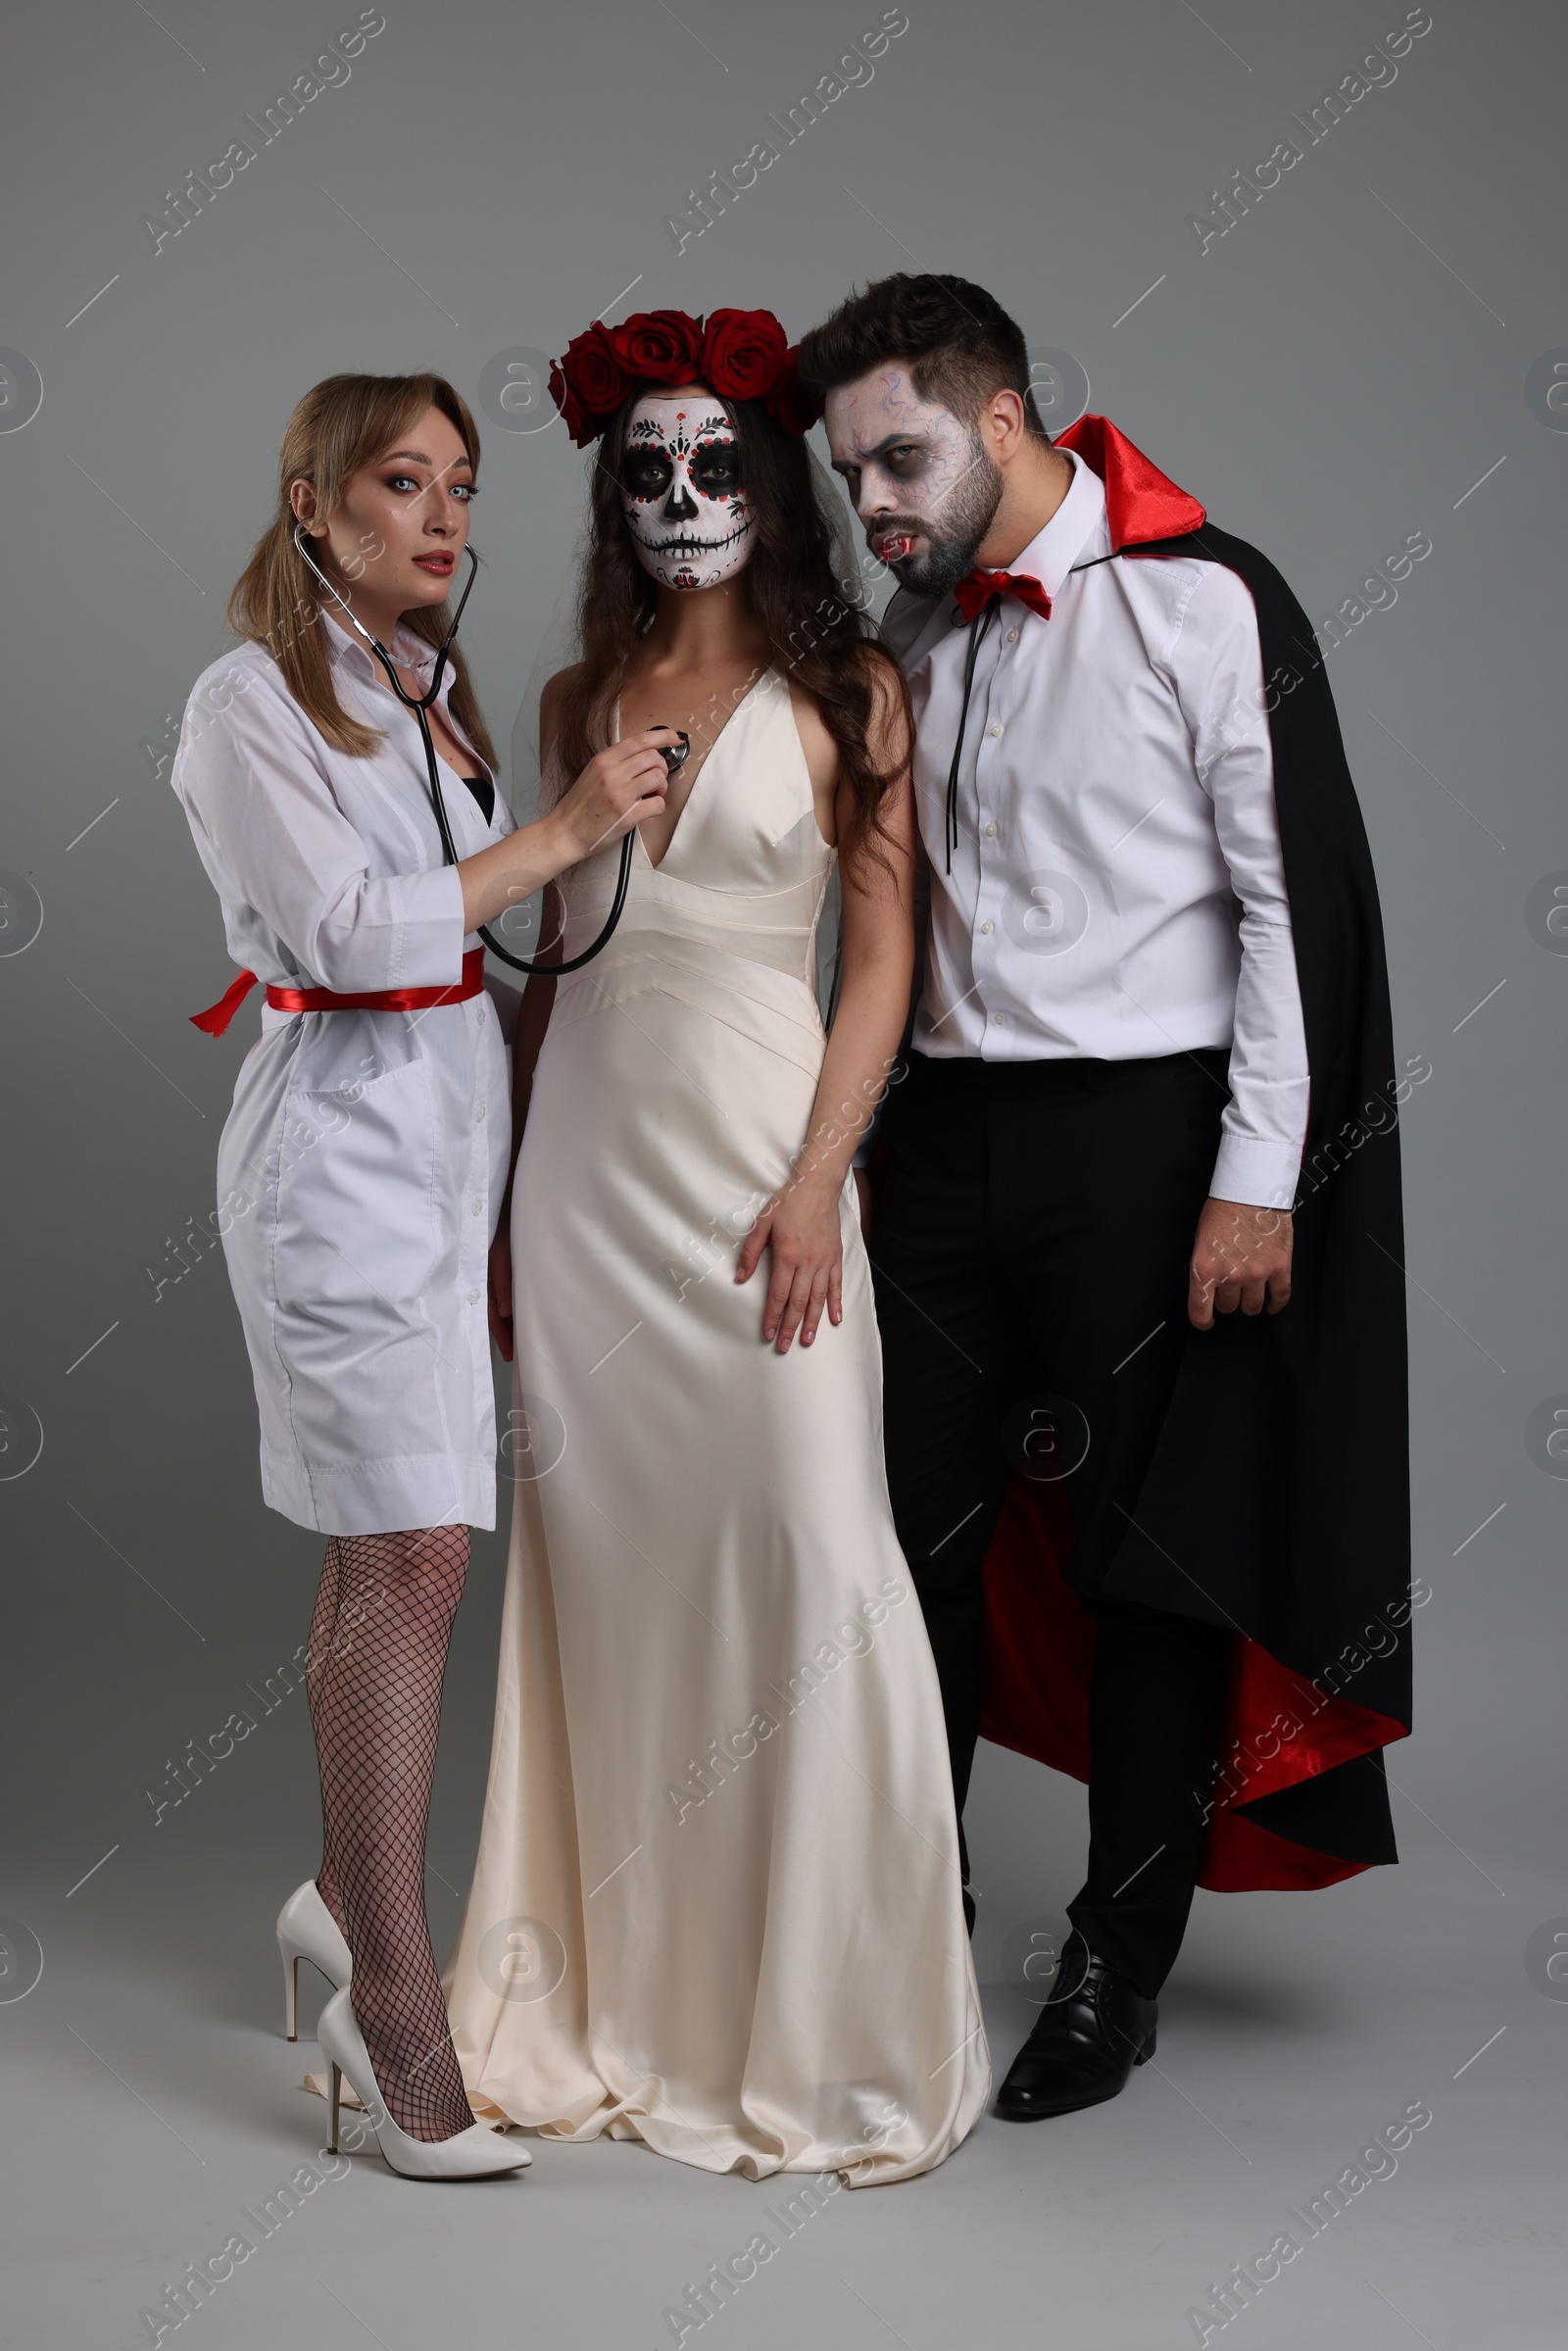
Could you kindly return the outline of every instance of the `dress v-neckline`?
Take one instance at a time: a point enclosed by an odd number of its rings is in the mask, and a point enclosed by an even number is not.
[[[686,823],[694,802],[712,765],[727,733],[739,714],[775,673],[770,666],[763,670],[734,708],[713,739],[682,806],[660,859],[656,863],[649,854],[641,825],[637,829],[637,842],[648,869],[655,873],[662,871]],[[614,742],[621,740],[620,716],[620,701],[617,697],[615,709]]]

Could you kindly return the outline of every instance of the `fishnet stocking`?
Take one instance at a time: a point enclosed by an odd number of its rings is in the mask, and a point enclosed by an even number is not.
[[[311,1625],[306,1660],[307,1694],[318,1758],[324,1753],[324,1727],[318,1699],[322,1671],[336,1637],[340,1582],[338,1539],[328,1541]],[[321,1865],[316,1883],[322,1901],[346,1938],[346,1919],[325,1826],[323,1794],[323,1837]]]
[[[413,2137],[432,2141],[450,2137],[473,2123],[448,2027],[429,1936],[423,1891],[424,1847],[449,1637],[468,1566],[468,1529],[448,1527],[408,1533],[330,1539],[313,1624],[306,1675],[321,1778],[326,1858],[318,1885],[329,1907],[340,1917],[353,1959],[351,2000],[381,2094],[395,2123]]]

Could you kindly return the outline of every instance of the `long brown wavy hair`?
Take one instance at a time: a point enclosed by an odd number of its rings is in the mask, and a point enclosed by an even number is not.
[[[841,861],[867,853],[880,863],[884,804],[902,768],[879,768],[868,742],[879,681],[910,726],[907,690],[902,673],[874,639],[874,623],[858,603],[858,586],[841,582],[834,571],[832,536],[803,437],[782,429],[760,402],[723,401],[737,432],[744,491],[757,522],[757,545],[741,578],[782,672],[811,697],[839,752],[841,781],[851,792],[851,816],[839,832]],[[624,517],[619,474],[626,427],[641,396],[652,387],[639,386],[627,398],[594,453],[587,541],[582,560],[577,615],[581,658],[563,692],[556,750],[565,778],[574,777],[611,736],[613,711],[635,648],[658,609],[659,585],[637,561]]]
[[[480,441],[469,409],[449,382],[432,373],[398,376],[340,374],[320,381],[299,402],[288,421],[279,458],[277,511],[227,600],[227,619],[235,634],[267,647],[292,694],[324,739],[342,753],[366,758],[381,748],[382,734],[346,713],[336,697],[316,583],[294,546],[290,488],[297,478],[312,483],[319,516],[332,513],[349,478],[391,447],[433,405],[462,437],[471,468],[477,473]],[[448,703],[459,735],[493,770],[497,758],[461,651],[455,644],[449,657],[454,679]],[[445,601],[438,607],[416,607],[402,617],[410,631],[431,646],[438,645],[451,619]]]

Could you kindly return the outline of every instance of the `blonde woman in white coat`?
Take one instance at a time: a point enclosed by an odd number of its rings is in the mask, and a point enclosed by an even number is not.
[[[470,1526],[494,1526],[495,1439],[486,1320],[486,1258],[506,1190],[510,1124],[506,1049],[484,988],[478,926],[664,806],[666,728],[641,732],[595,759],[549,816],[519,830],[495,791],[494,753],[460,652],[429,714],[458,862],[444,865],[416,722],[314,581],[293,541],[303,522],[317,563],[364,627],[389,647],[407,692],[423,693],[447,621],[446,595],[467,541],[479,444],[469,410],[441,377],[336,375],[307,394],[286,428],[274,514],[229,603],[239,648],[197,681],[172,778],[221,904],[229,950],[247,969],[201,1025],[219,1034],[258,979],[268,986],[261,1039],[242,1064],[219,1154],[220,1217],[260,1404],[264,1494],[274,1509],[329,1537],[306,1661],[325,1817],[322,1870],[285,1904],[278,1928],[291,1998],[299,1956],[312,1957],[340,1988],[320,2019],[321,2047],[367,2104],[388,2161],[412,2176],[469,2176],[520,2168],[528,2157],[472,2119],[448,2031],[423,1910],[423,1849],[448,1639],[466,1571]]]

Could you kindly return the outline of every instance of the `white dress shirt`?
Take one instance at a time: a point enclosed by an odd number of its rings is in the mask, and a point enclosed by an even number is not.
[[[912,1042],[930,1057],[1126,1059],[1228,1048],[1231,1090],[1210,1193],[1241,1202],[1289,1208],[1296,1191],[1307,1118],[1307,1061],[1276,809],[1257,624],[1250,590],[1228,567],[1192,555],[1111,559],[1102,481],[1075,452],[1073,481],[1055,514],[1007,568],[1038,578],[1053,602],[1049,620],[1004,596],[978,651],[958,778],[958,837],[948,873],[944,816],[969,634],[953,600],[895,599],[882,627],[909,681],[916,722],[915,786],[933,897],[925,983]]]
[[[264,1498],[298,1524],[344,1536],[495,1521],[496,1441],[486,1306],[487,1256],[510,1161],[509,1068],[498,1016],[485,994],[422,1010],[262,1011],[262,1035],[241,1065],[219,1151],[217,1216],[250,1354],[260,1417]],[[382,749],[366,759],[335,752],[307,717],[265,650],[247,643],[204,673],[190,697],[172,777],[221,907],[230,955],[266,981],[351,994],[457,984],[466,949],[461,880],[443,861],[416,719],[393,699],[369,654],[327,620],[335,691],[344,710],[384,733]],[[499,794],[491,823],[451,767],[441,773],[449,821],[460,859],[515,829]],[[393,650],[428,675],[430,650],[405,634]]]

